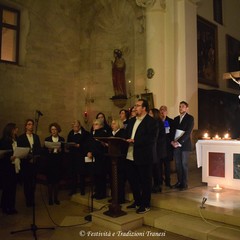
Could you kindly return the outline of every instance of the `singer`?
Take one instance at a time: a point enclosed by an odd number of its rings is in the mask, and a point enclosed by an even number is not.
[[[34,172],[34,156],[39,154],[41,149],[41,145],[39,137],[35,134],[33,133],[34,125],[34,120],[28,118],[25,122],[25,133],[19,136],[18,140],[17,141],[17,146],[22,147],[30,147],[31,150],[30,150],[29,154],[26,159],[21,159],[21,170],[23,179],[24,193],[27,207],[32,207],[33,205],[34,188],[33,184]]]

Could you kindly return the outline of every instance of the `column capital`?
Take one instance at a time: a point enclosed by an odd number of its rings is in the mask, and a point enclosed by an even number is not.
[[[161,10],[165,10],[166,6],[166,0],[136,0],[136,2],[137,6],[145,8],[160,8]]]

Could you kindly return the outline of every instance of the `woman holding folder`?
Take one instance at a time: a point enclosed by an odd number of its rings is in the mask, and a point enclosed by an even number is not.
[[[49,126],[49,131],[51,134],[49,137],[45,138],[45,146],[47,158],[47,166],[46,175],[47,177],[48,189],[49,205],[53,205],[53,203],[54,203],[58,205],[61,203],[58,199],[59,183],[61,179],[62,167],[61,169],[62,163],[62,159],[64,151],[63,142],[65,141],[63,137],[59,136],[60,131],[61,133],[61,128],[59,124],[57,123],[51,123]]]

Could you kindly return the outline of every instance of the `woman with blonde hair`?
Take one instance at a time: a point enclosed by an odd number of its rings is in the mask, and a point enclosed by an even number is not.
[[[94,193],[92,197],[98,200],[106,198],[107,178],[106,179],[107,173],[107,160],[105,155],[107,152],[107,147],[104,143],[100,141],[95,139],[95,138],[100,137],[108,137],[110,136],[106,131],[104,128],[104,122],[100,119],[96,119],[93,121],[92,132],[92,136],[89,141],[88,146],[86,149],[87,155],[87,157],[93,159],[94,165],[94,178],[95,188]]]
[[[123,158],[119,159],[117,166],[118,186],[118,203],[120,204],[125,203],[125,192],[126,174],[126,165],[125,160],[126,162],[126,157],[128,146],[128,144],[124,144],[126,145],[121,145],[121,151],[122,157]],[[111,124],[112,132],[113,137],[125,138],[126,133],[125,132],[124,124],[123,124],[122,120],[118,119],[113,119]]]

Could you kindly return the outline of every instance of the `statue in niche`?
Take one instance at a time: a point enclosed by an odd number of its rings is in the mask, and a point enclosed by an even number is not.
[[[122,56],[122,51],[118,49],[115,49],[114,52],[114,56],[115,60],[113,61],[112,62],[112,77],[113,85],[115,96],[112,97],[112,99],[125,99],[127,98],[126,85],[125,74],[126,66],[124,58]]]

